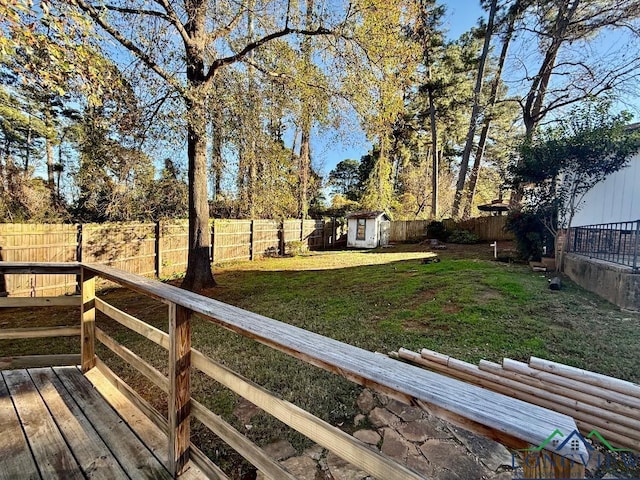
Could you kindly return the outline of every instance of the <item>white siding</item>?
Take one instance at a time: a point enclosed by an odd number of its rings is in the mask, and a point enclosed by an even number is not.
[[[628,166],[609,176],[602,182],[596,185],[586,194],[583,202],[573,221],[571,226],[577,226],[627,221],[640,220],[640,152],[632,158]]]
[[[356,240],[357,226],[357,219],[353,218],[348,220],[347,245],[348,247],[363,248],[374,248],[378,246],[379,219],[366,219],[365,224],[365,240]]]

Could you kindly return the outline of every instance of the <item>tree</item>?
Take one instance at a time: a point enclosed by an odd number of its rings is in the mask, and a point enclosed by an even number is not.
[[[157,8],[133,6],[128,1],[116,1],[106,4],[89,0],[76,0],[74,4],[118,43],[124,51],[162,79],[183,100],[187,135],[189,198],[189,250],[187,270],[182,287],[197,290],[215,285],[209,258],[209,210],[207,190],[207,145],[208,141],[206,105],[212,94],[215,79],[222,68],[247,59],[252,53],[268,43],[290,35],[328,35],[346,24],[341,18],[332,25],[322,25],[326,19],[316,12],[319,27],[310,30],[306,29],[300,15],[289,2],[252,9],[245,3],[202,0],[187,0],[183,2],[157,1]],[[242,30],[243,24],[252,24],[254,19],[256,27],[251,36]],[[184,71],[186,66],[185,76],[173,72]],[[276,17],[270,12],[280,12]]]
[[[469,127],[463,152],[457,181],[452,213],[453,217],[458,217],[460,206],[462,199],[470,157],[474,142],[478,119],[480,112],[480,96],[483,84],[490,43],[494,28],[494,21],[497,9],[497,0],[491,0],[488,21],[486,28],[482,52],[479,59],[475,85],[473,93],[473,101],[469,124]]]
[[[626,166],[628,159],[640,149],[640,136],[637,131],[632,131],[625,127],[631,116],[624,112],[614,115],[610,113],[610,100],[592,100],[579,107],[572,109],[568,116],[560,121],[557,127],[543,130],[537,139],[526,139],[520,150],[520,160],[512,166],[511,171],[515,185],[525,185],[525,207],[536,212],[555,239],[559,229],[569,229],[586,193],[609,175]],[[562,269],[562,257],[559,262]]]
[[[329,173],[328,182],[334,192],[351,201],[357,201],[359,197],[359,172],[360,162],[352,159],[346,159],[339,162],[333,170]]]
[[[538,42],[538,55],[524,59],[524,64],[536,73],[522,80],[526,91],[518,99],[522,112],[526,138],[533,138],[537,127],[544,118],[553,111],[611,91],[629,87],[640,75],[640,57],[632,53],[638,47],[633,43],[640,12],[640,2],[636,0],[614,0],[606,2],[599,0],[516,0],[516,3],[525,3],[526,9],[519,26],[520,42]],[[632,38],[618,43],[617,48],[608,49],[600,55],[589,45],[603,32],[628,30],[632,33]],[[534,61],[539,63],[536,71]]]

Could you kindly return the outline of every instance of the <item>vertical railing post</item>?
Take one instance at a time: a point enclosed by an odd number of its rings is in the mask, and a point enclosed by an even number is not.
[[[190,321],[191,311],[181,306],[170,302],[169,307],[169,385],[168,416],[169,430],[169,470],[175,479],[183,472],[189,461],[190,453],[190,377],[191,355],[191,332]]]
[[[95,275],[81,266],[80,284],[81,292],[81,368],[84,373],[95,366]]]

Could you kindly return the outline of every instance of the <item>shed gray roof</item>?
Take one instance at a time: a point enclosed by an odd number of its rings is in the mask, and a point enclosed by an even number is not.
[[[382,211],[362,211],[358,212],[355,212],[346,216],[347,219],[375,219],[381,216],[385,216],[388,221],[389,217]]]

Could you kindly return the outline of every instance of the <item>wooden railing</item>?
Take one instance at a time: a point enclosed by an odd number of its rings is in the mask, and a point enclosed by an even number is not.
[[[178,477],[190,459],[212,478],[227,478],[223,472],[190,443],[190,416],[197,419],[269,478],[278,479],[294,478],[278,463],[219,416],[191,397],[191,368],[196,369],[355,466],[380,479],[419,479],[423,477],[374,450],[355,438],[249,380],[191,347],[190,319],[193,314],[244,336],[407,403],[423,407],[452,422],[515,448],[541,445],[554,429],[570,432],[576,429],[575,422],[569,417],[456,380],[393,360],[347,344],[153,280],[101,265],[77,264],[17,264],[0,262],[0,274],[22,273],[79,274],[81,295],[81,356],[68,364],[80,364],[85,372],[96,367],[127,397],[169,436],[169,471]],[[168,334],[124,312],[94,295],[98,277],[168,304]],[[103,363],[95,354],[96,340],[120,357],[168,395],[168,417],[164,417]],[[169,377],[95,326],[96,310],[168,351]],[[77,328],[64,329],[0,331],[0,339],[78,333]],[[567,451],[553,451],[553,455],[572,457],[575,453],[567,447]],[[15,306],[15,298],[0,299],[0,306]],[[13,359],[13,365],[31,366],[29,362]],[[578,453],[588,455],[583,447]],[[568,478],[569,470],[560,472]]]

